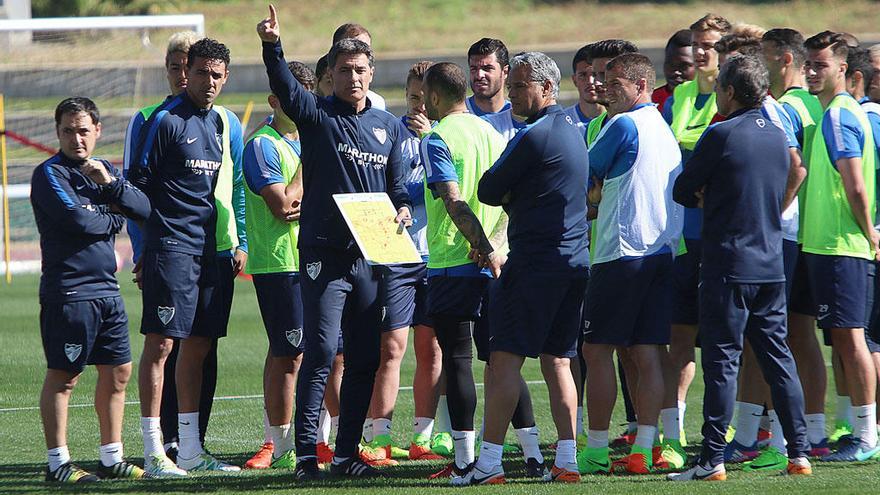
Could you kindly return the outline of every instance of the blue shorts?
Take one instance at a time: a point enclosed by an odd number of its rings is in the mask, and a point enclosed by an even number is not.
[[[816,317],[816,305],[813,298],[809,273],[807,267],[806,255],[801,250],[802,246],[798,245],[799,250],[793,274],[788,303],[788,307],[791,312]],[[785,250],[785,242],[783,245]]]
[[[427,289],[427,301],[428,315],[432,317],[439,316],[457,317],[476,321],[480,316],[480,312],[490,279],[483,276],[449,276],[439,275],[428,277]]]
[[[199,288],[202,272],[201,256],[171,251],[147,251],[142,254],[143,288],[142,294],[143,308],[141,327],[141,334],[157,333],[170,338],[188,338],[191,334],[197,306],[199,301]],[[208,270],[208,277],[217,273],[213,270]]]
[[[389,331],[419,325],[433,326],[426,314],[427,294],[427,269],[424,263],[415,264],[389,266],[386,278],[386,317],[384,322],[383,331]]]
[[[865,259],[843,256],[820,255],[809,253],[804,253],[817,310],[817,325],[823,329],[850,328],[868,328],[874,291],[874,263]]]
[[[869,326],[866,330],[866,336],[868,340],[868,344],[870,352],[880,352],[880,277],[876,276],[878,267],[880,263],[874,262],[875,271],[873,296]]]
[[[259,307],[269,342],[269,349],[272,357],[295,357],[303,352],[303,308],[300,287],[300,278],[298,272],[283,272],[281,273],[256,274],[252,277]]]
[[[672,255],[662,254],[640,258],[616,260],[594,265],[592,269],[584,305],[584,343],[589,344],[601,344],[628,347],[636,345],[665,345],[669,343],[672,293],[671,289],[673,265]]]
[[[699,296],[698,291],[700,267],[702,254],[702,243],[700,239],[684,239],[687,250],[685,254],[675,257],[672,270],[672,282],[671,287],[673,294],[671,303],[673,307],[671,317],[672,324],[689,325],[697,325],[699,320]]]
[[[202,272],[199,280],[198,295],[198,303],[190,335],[214,338],[226,337],[233,298],[235,274],[233,257],[226,256],[202,257]]]
[[[477,359],[484,362],[488,363],[491,353],[489,344],[491,335],[490,327],[490,323],[492,319],[492,308],[493,304],[491,295],[499,281],[493,278],[489,278],[487,284],[480,306],[480,315],[474,323],[472,336],[477,353]]]
[[[587,278],[536,272],[526,267],[505,266],[501,276],[490,292],[491,306],[489,350],[509,352],[513,354],[535,358],[542,354],[568,358],[576,356],[578,351],[577,345]]]
[[[128,322],[122,297],[116,296],[97,299],[63,303],[41,303],[40,324],[43,347],[49,369],[55,369],[78,373],[82,372],[86,365],[121,365],[131,361]]]

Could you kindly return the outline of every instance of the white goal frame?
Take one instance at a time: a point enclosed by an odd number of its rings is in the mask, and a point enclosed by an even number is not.
[[[205,25],[204,14],[187,14],[185,15],[147,15],[125,16],[87,17],[67,17],[0,20],[0,32],[37,31],[62,31],[100,29],[166,28],[190,28],[203,38],[205,34]]]

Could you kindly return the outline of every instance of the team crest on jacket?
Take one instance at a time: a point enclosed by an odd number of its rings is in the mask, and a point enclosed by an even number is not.
[[[82,350],[82,344],[77,344],[65,343],[64,351],[69,361],[72,363],[76,361],[80,355]]]
[[[319,262],[309,263],[306,265],[306,269],[307,273],[312,280],[316,280],[321,271],[322,266],[322,262],[318,261]]]
[[[378,128],[374,127],[372,130],[375,136],[380,143],[381,144],[385,144],[385,143],[387,139],[387,131],[383,128]]]
[[[157,315],[159,319],[163,324],[163,325],[167,325],[173,318],[175,314],[175,307],[167,307],[159,306],[157,309]]]
[[[286,330],[286,337],[290,344],[295,347],[299,347],[299,346],[302,341],[302,328],[294,328],[296,329]]]

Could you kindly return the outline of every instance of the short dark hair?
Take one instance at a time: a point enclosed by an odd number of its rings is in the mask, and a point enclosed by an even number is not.
[[[831,48],[833,54],[837,59],[846,60],[850,49],[848,45],[845,37],[838,33],[826,30],[815,35],[805,40],[804,45],[807,50],[822,50],[827,48]]]
[[[210,60],[219,60],[223,62],[228,69],[230,62],[230,53],[228,48],[222,43],[216,40],[208,38],[203,38],[190,46],[187,56],[187,67],[192,67],[196,57],[199,57]]]
[[[432,65],[427,69],[424,75],[424,81],[432,90],[438,93],[445,99],[454,103],[464,101],[468,86],[464,71],[457,64],[449,62],[441,62]]]
[[[768,92],[770,84],[768,70],[760,57],[738,53],[728,58],[721,68],[718,77],[719,88],[734,87],[734,99],[748,108],[754,108],[761,104]]]
[[[715,45],[716,52],[720,54],[729,54],[735,52],[748,55],[759,55],[761,50],[760,39],[748,36],[736,34],[726,34]]]
[[[638,53],[638,47],[633,43],[629,41],[620,39],[606,39],[591,44],[589,52],[590,60],[591,65],[596,58],[606,58],[611,59],[627,53]]]
[[[646,79],[648,91],[653,90],[656,80],[656,74],[652,61],[646,56],[639,53],[625,53],[610,60],[606,68],[606,73],[619,66],[625,78],[632,82],[636,82],[640,79]]]
[[[432,66],[434,62],[428,61],[421,61],[412,65],[408,72],[406,80],[406,86],[409,86],[410,82],[414,80],[423,80],[425,74],[428,68]]]
[[[369,62],[369,66],[373,68],[374,62],[374,57],[371,47],[364,42],[353,38],[345,38],[333,44],[327,56],[328,67],[330,70],[335,69],[337,58],[341,55],[356,55],[363,54],[367,56]]]
[[[780,53],[791,53],[793,60],[793,65],[798,66],[803,66],[806,56],[806,51],[803,36],[798,31],[788,28],[776,28],[768,31],[762,36],[762,42],[772,42]]]
[[[370,32],[363,25],[356,23],[345,23],[338,27],[334,32],[332,42],[334,45],[342,39],[354,38],[362,34],[365,34],[372,39]]]
[[[872,79],[874,75],[874,71],[869,50],[859,47],[857,48],[850,48],[847,58],[847,62],[846,77],[852,77],[857,72],[861,72],[863,79],[863,90],[867,93]]]
[[[860,46],[860,40],[854,35],[850,33],[846,32],[840,32],[836,34],[838,34],[842,40],[846,43],[849,48],[856,48]]]
[[[70,113],[79,113],[81,112],[89,114],[94,125],[97,125],[100,121],[100,116],[99,111],[96,105],[91,99],[84,97],[70,97],[60,102],[55,109],[55,119],[56,127],[59,126],[63,115]]]
[[[487,38],[483,38],[470,46],[467,54],[468,58],[475,55],[482,56],[486,56],[494,53],[499,64],[502,69],[509,65],[509,54],[506,45],[500,39]]]
[[[297,61],[291,61],[287,64],[290,71],[300,84],[311,90],[316,86],[317,80],[314,72],[304,63]]]
[[[579,62],[585,62],[588,64],[592,64],[591,48],[592,44],[588,44],[583,46],[577,50],[572,61],[572,71],[573,73],[577,71],[576,67]]]
[[[689,29],[681,29],[672,35],[667,42],[665,48],[665,52],[669,52],[669,51],[692,46],[692,31]]]
[[[320,81],[320,80],[328,70],[329,66],[328,61],[328,55],[326,54],[319,58],[316,64],[315,73],[316,81]]]
[[[727,19],[720,15],[711,13],[708,13],[690,26],[690,30],[693,32],[717,31],[723,35],[729,33],[732,29],[732,25]]]

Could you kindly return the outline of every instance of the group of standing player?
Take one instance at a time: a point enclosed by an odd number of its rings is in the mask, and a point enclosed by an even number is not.
[[[695,366],[695,346],[701,346],[705,390],[702,452],[693,466],[669,479],[725,479],[725,463],[746,462],[744,470],[811,474],[810,456],[829,461],[863,461],[878,457],[875,388],[880,348],[865,332],[870,326],[879,235],[874,227],[876,146],[880,119],[880,50],[862,50],[850,35],[823,32],[806,40],[794,30],[735,26],[711,13],[672,37],[666,47],[665,85],[656,89],[653,65],[630,41],[606,39],[580,48],[571,65],[579,102],[564,110],[557,103],[561,75],[556,63],[542,52],[509,55],[502,41],[484,37],[468,50],[469,73],[449,62],[415,64],[406,77],[407,116],[395,118],[369,88],[374,69],[370,33],[358,24],[342,25],[316,71],[284,59],[274,7],[257,28],[270,84],[272,115],[246,139],[236,115],[214,103],[229,75],[229,50],[217,41],[183,33],[171,37],[165,61],[171,97],[134,115],[127,131],[123,172],[91,156],[101,129],[98,109],[88,98],[67,98],[54,115],[61,151],[35,169],[31,191],[42,247],[41,329],[49,368],[40,401],[48,452],[47,481],[82,482],[96,479],[183,476],[192,471],[239,471],[206,451],[203,445],[217,379],[217,341],[226,334],[236,274],[251,274],[269,344],[263,374],[265,443],[244,467],[290,469],[298,482],[319,479],[323,463],[334,476],[374,477],[401,456],[413,460],[455,459],[434,477],[450,477],[455,485],[504,483],[504,436],[513,423],[529,476],[574,483],[584,474],[624,472],[636,474],[685,469],[684,404]],[[372,267],[363,257],[331,197],[334,193],[386,192],[424,259],[422,264]],[[144,348],[138,371],[145,469],[124,460],[121,441],[122,409],[131,365],[127,320],[114,274],[113,239],[127,221],[134,251],[135,280],[142,291]],[[72,463],[66,444],[67,400],[86,363],[99,368],[95,402],[101,428],[100,467],[96,477]],[[526,357],[540,358],[558,438],[553,466],[545,467],[528,388],[519,371]],[[391,423],[409,327],[415,328],[414,432],[408,451],[391,445]],[[837,439],[824,431],[825,374],[815,324],[833,347],[838,399]],[[472,346],[485,364],[485,423],[475,429],[477,394],[472,368]],[[620,440],[608,437],[619,375],[630,424]],[[629,454],[612,463],[609,446],[619,440],[633,445]]]

